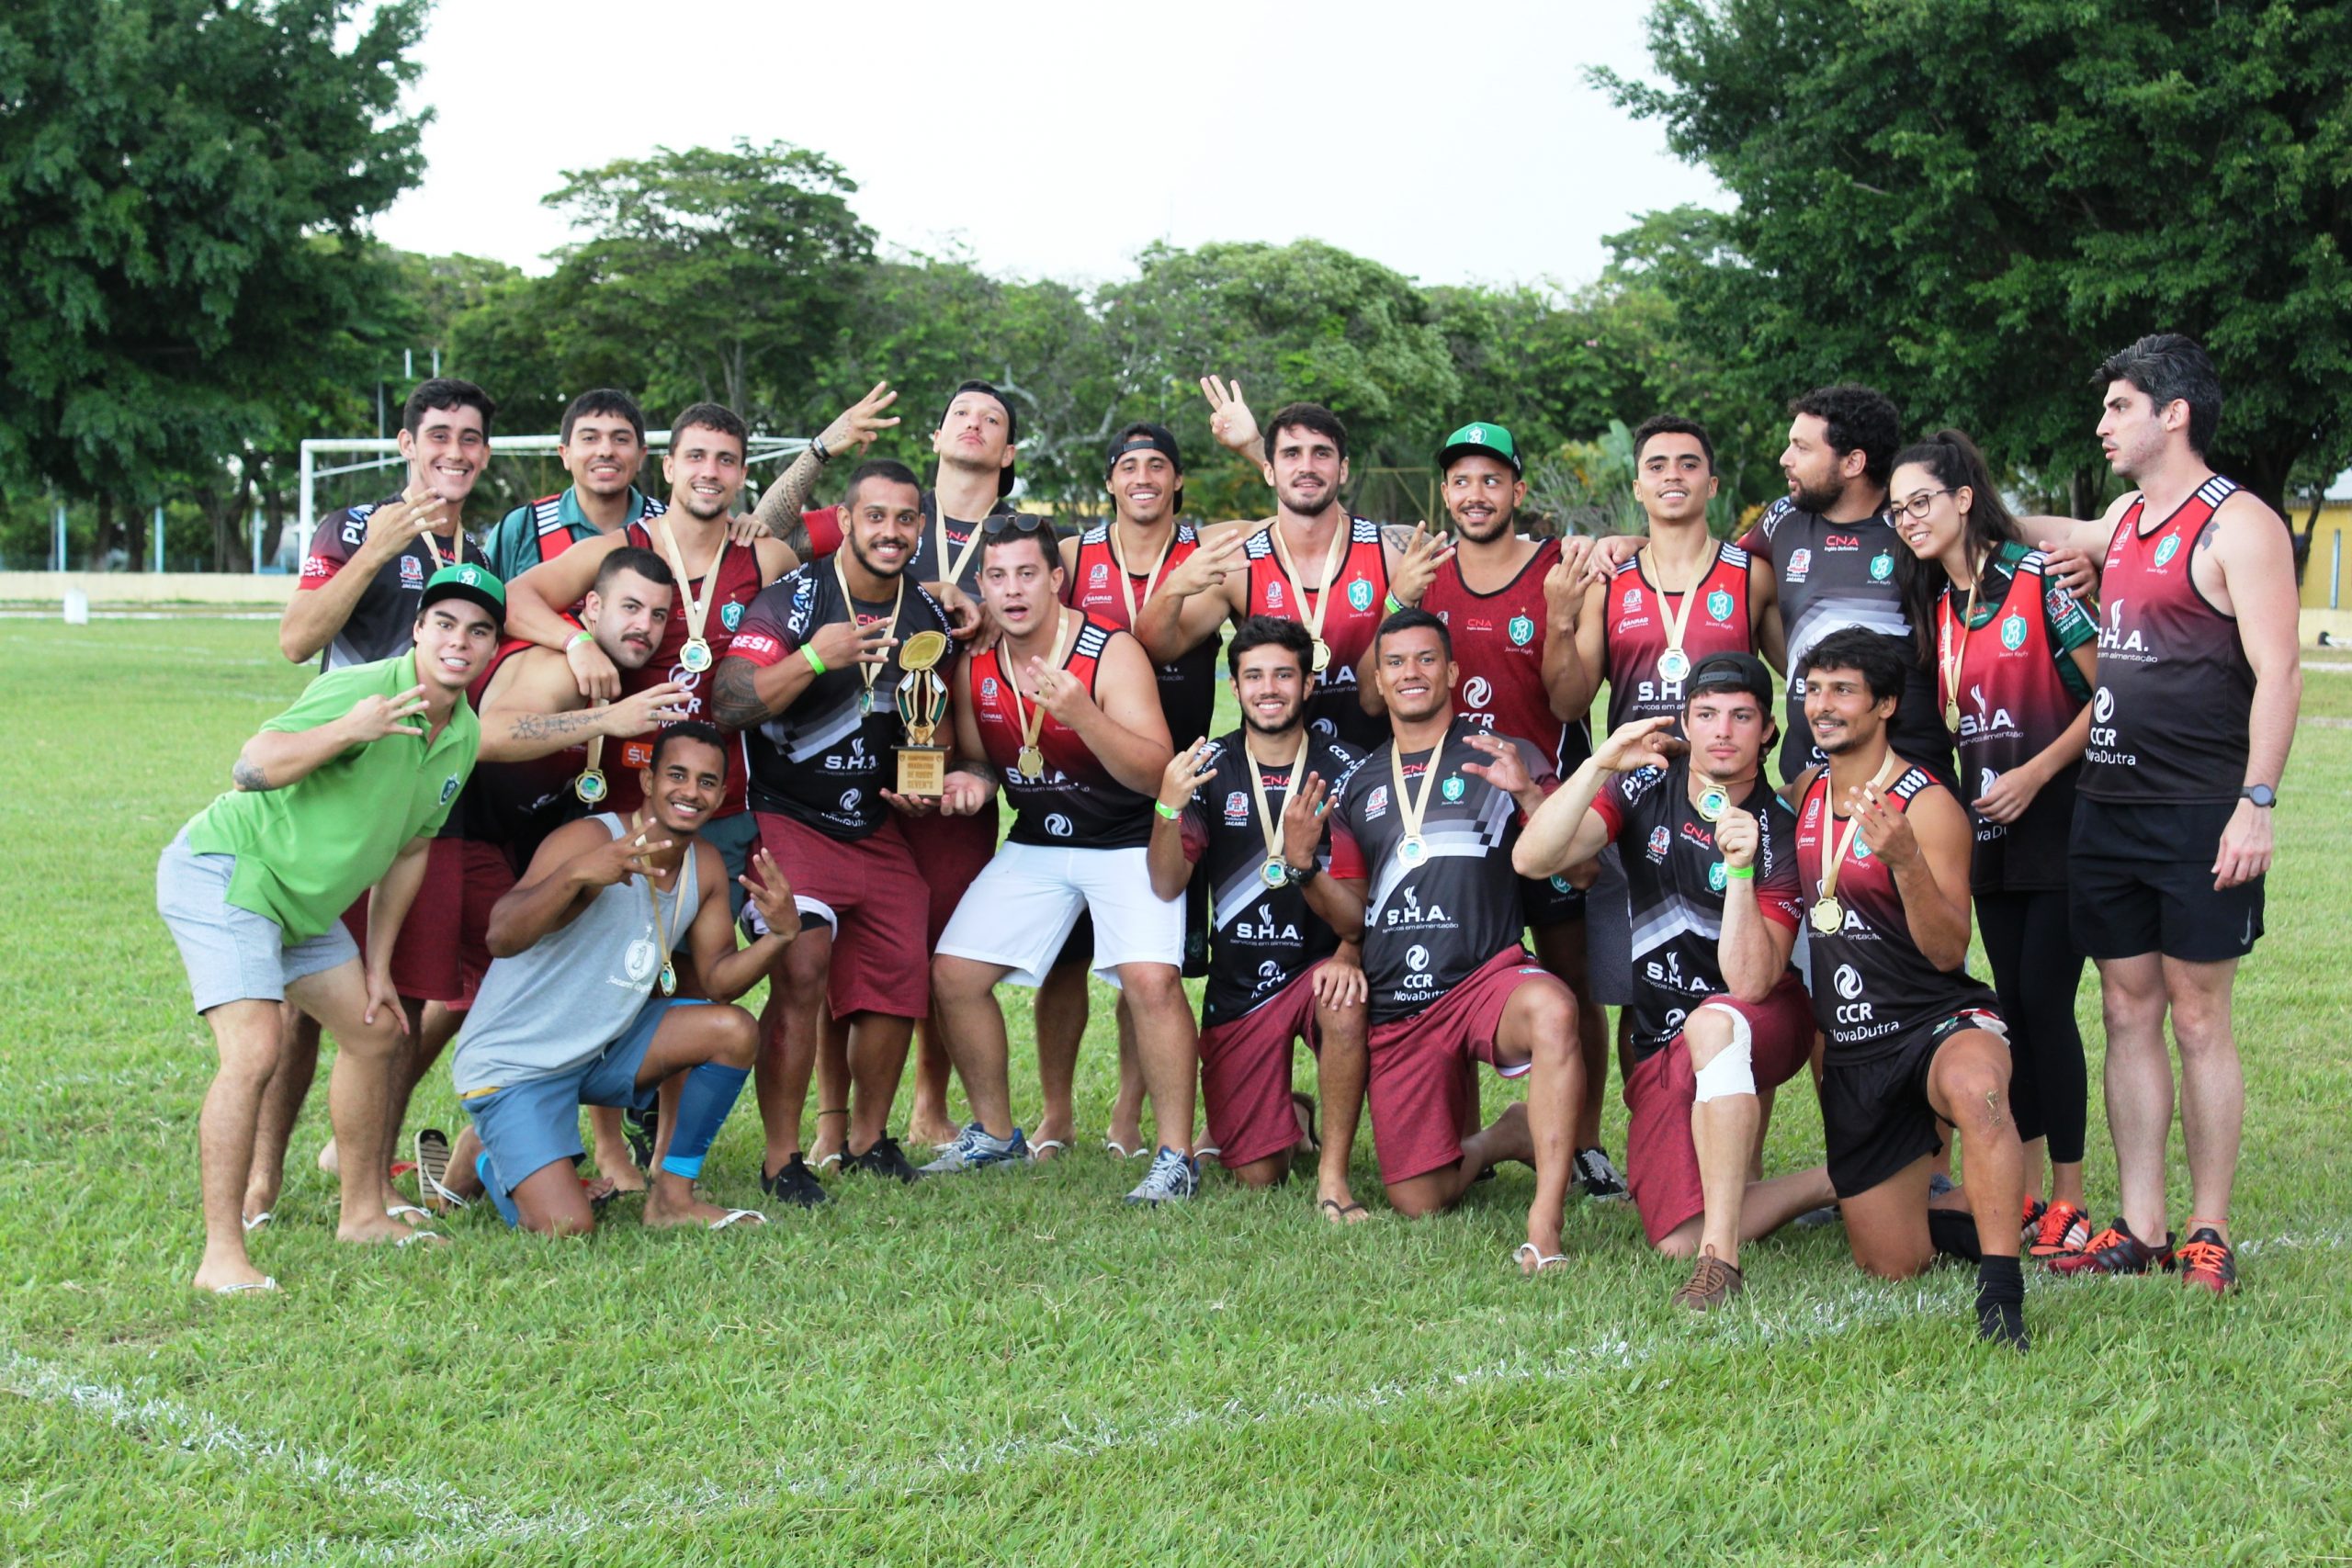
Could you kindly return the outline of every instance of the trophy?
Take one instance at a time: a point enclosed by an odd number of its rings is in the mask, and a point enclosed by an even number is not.
[[[901,671],[893,700],[906,730],[907,743],[898,747],[897,792],[905,796],[936,798],[943,794],[946,747],[932,743],[947,709],[947,686],[934,668],[948,651],[948,637],[937,630],[915,632],[903,642],[898,655]]]

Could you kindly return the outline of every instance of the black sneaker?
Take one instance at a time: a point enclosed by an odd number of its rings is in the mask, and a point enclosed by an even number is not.
[[[800,1154],[795,1153],[785,1165],[773,1174],[762,1174],[759,1184],[763,1191],[777,1201],[812,1209],[831,1201],[814,1174],[810,1171]]]
[[[1622,1201],[1628,1195],[1622,1178],[1602,1149],[1596,1146],[1578,1151],[1575,1157],[1572,1169],[1572,1179],[1587,1198],[1598,1201]]]
[[[626,1107],[622,1110],[623,1134],[638,1168],[650,1176],[653,1171],[653,1149],[657,1141],[659,1111],[657,1106],[650,1104],[642,1108]]]
[[[886,1135],[881,1137],[865,1153],[844,1156],[841,1168],[846,1172],[864,1172],[894,1178],[903,1182],[911,1183],[918,1179],[918,1172],[905,1156],[897,1141]]]

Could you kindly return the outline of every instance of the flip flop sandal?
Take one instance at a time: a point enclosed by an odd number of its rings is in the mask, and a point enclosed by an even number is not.
[[[714,1231],[724,1230],[742,1222],[756,1226],[763,1226],[768,1223],[765,1215],[759,1211],[748,1209],[732,1209],[720,1218],[710,1223],[708,1228]]]
[[[429,1224],[435,1216],[426,1209],[415,1205],[396,1203],[387,1207],[386,1213],[389,1218],[403,1219],[412,1216]]]
[[[1318,1208],[1329,1211],[1333,1223],[1343,1224],[1347,1223],[1347,1215],[1353,1213],[1369,1213],[1361,1202],[1351,1202],[1342,1205],[1338,1201],[1328,1198],[1318,1199]]]
[[[1057,1139],[1044,1139],[1031,1145],[1028,1157],[1031,1163],[1044,1163],[1046,1159],[1046,1151],[1050,1150],[1057,1154],[1067,1152],[1070,1146],[1067,1142]]]
[[[601,1182],[610,1179],[601,1177],[592,1179],[585,1178],[580,1179],[582,1190],[586,1193],[593,1213],[600,1215],[623,1194],[621,1190],[616,1186],[609,1186],[601,1194],[589,1190]]]
[[[416,1168],[416,1162],[411,1160],[394,1161],[388,1168],[388,1180],[395,1181]]]
[[[1523,1260],[1532,1254],[1536,1264],[1532,1273],[1537,1276],[1555,1265],[1565,1265],[1570,1261],[1565,1254],[1546,1256],[1532,1243],[1521,1243],[1511,1254],[1512,1260],[1521,1266],[1523,1274],[1527,1272]]]
[[[625,1141],[638,1168],[650,1175],[653,1164],[653,1149],[658,1131],[658,1107],[649,1107],[641,1111],[624,1109],[622,1122]]]
[[[1142,1148],[1130,1148],[1107,1136],[1103,1139],[1103,1148],[1121,1159],[1140,1158],[1147,1151]]]
[[[1305,1130],[1304,1148],[1310,1153],[1319,1153],[1320,1144],[1317,1122],[1317,1108],[1314,1098],[1294,1090],[1291,1099],[1301,1118]]]
[[[261,1280],[229,1284],[214,1288],[212,1292],[217,1296],[232,1296],[245,1293],[270,1293],[277,1292],[279,1288],[274,1278],[266,1276]]]
[[[413,1141],[413,1164],[420,1198],[429,1201],[436,1196],[450,1197],[445,1183],[452,1154],[450,1140],[444,1132],[435,1128],[424,1128],[417,1133]]]
[[[256,1215],[240,1217],[243,1231],[249,1234],[261,1229],[269,1224],[274,1217],[274,1211],[266,1211]],[[225,1290],[240,1290],[256,1288],[250,1285],[222,1288]]]
[[[435,1232],[418,1230],[398,1239],[394,1244],[396,1248],[404,1248],[420,1243],[446,1244],[447,1238]]]

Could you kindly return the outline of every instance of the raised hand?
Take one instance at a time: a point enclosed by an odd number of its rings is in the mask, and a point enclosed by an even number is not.
[[[627,739],[690,716],[687,689],[673,682],[663,682],[605,708],[605,725],[602,732],[610,739]]]
[[[1408,606],[1419,605],[1440,568],[1455,554],[1455,546],[1442,535],[1431,534],[1426,522],[1417,523],[1393,573],[1389,590],[1398,602]]]
[[[1461,772],[1483,779],[1503,793],[1516,796],[1533,788],[1534,784],[1517,748],[1506,739],[1481,732],[1465,736],[1465,743],[1490,758],[1486,763],[1464,763]]]
[[[425,491],[413,491],[401,499],[375,509],[367,519],[364,550],[373,551],[379,559],[389,559],[402,553],[413,541],[429,532],[444,532],[453,513],[454,504]]]
[[[755,848],[747,870],[739,879],[771,935],[786,942],[797,938],[799,929],[799,917],[793,891],[786,876],[763,844]]]
[[[344,721],[350,742],[363,745],[391,735],[422,736],[424,728],[405,722],[426,711],[424,684],[417,684],[390,698],[375,693],[360,699],[346,715]]]
[[[580,875],[586,885],[602,887],[615,886],[639,875],[651,875],[651,857],[673,848],[674,840],[669,839],[650,840],[648,831],[640,829],[623,833],[582,857]]]
[[[593,702],[607,702],[620,695],[620,678],[617,670],[605,651],[593,638],[575,637],[565,648],[564,656],[574,679],[575,686],[582,696]]]
[[[1867,784],[1848,793],[1848,815],[1859,819],[1859,834],[1872,854],[1882,860],[1893,871],[1909,864],[1918,852],[1917,838],[1905,814],[1890,809],[1879,789]]]
[[[1029,677],[1034,685],[1036,702],[1049,715],[1068,728],[1077,728],[1077,722],[1096,707],[1085,683],[1064,668],[1048,668],[1042,659],[1032,658],[1029,663]]]
[[[1210,426],[1213,435],[1223,446],[1237,452],[1245,452],[1261,434],[1257,420],[1243,397],[1242,388],[1238,380],[1228,383],[1215,375],[1203,376],[1199,385],[1212,410]]]
[[[1758,847],[1760,833],[1759,826],[1754,815],[1736,806],[1726,809],[1714,825],[1715,845],[1728,865],[1735,867],[1747,867],[1753,863]]]
[[[1281,822],[1285,863],[1304,868],[1315,860],[1323,836],[1328,807],[1329,786],[1317,773],[1311,771],[1294,782],[1285,803]]]
[[[1613,535],[1589,542],[1584,575],[1586,583],[1608,579],[1619,566],[1633,559],[1646,542],[1645,536],[1630,535]]]
[[[823,626],[808,641],[828,671],[844,668],[854,664],[880,663],[887,660],[899,640],[891,635],[891,622],[878,619],[861,626],[846,619]]]
[[[882,412],[897,400],[899,394],[881,380],[866,395],[845,410],[825,427],[819,436],[829,454],[836,457],[854,454],[862,455],[882,432],[901,423],[900,417],[881,418]]]
[[[1212,774],[1219,748],[1204,737],[1174,754],[1164,771],[1159,801],[1170,810],[1181,812],[1197,790]]]
[[[1663,769],[1671,759],[1688,751],[1688,743],[1669,733],[1676,719],[1671,715],[1632,721],[1611,733],[1593,753],[1594,764],[1606,773],[1629,773],[1653,767]]]
[[[1548,617],[1555,623],[1574,627],[1579,617],[1585,595],[1585,566],[1590,541],[1579,538],[1563,540],[1561,558],[1546,573],[1543,584]],[[1572,543],[1583,547],[1571,555],[1569,547]]]
[[[1212,543],[1196,549],[1166,573],[1156,596],[1164,595],[1183,599],[1221,587],[1229,573],[1245,569],[1248,530],[1233,528]]]

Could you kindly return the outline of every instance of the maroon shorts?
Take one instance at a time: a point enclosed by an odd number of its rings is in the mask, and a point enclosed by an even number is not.
[[[1202,1092],[1210,1143],[1219,1147],[1221,1163],[1230,1169],[1271,1156],[1297,1144],[1300,1134],[1291,1094],[1294,1042],[1304,1041],[1313,1049],[1317,1045],[1314,978],[1319,961],[1248,1013],[1201,1031],[1199,1041]]]
[[[1367,1095],[1381,1179],[1388,1185],[1450,1166],[1461,1158],[1460,1140],[1466,1096],[1475,1089],[1476,1077],[1462,1070],[1467,1061],[1486,1061],[1505,1077],[1519,1077],[1526,1066],[1505,1068],[1497,1062],[1494,1038],[1513,991],[1532,979],[1559,983],[1521,947],[1503,950],[1421,1012],[1370,1027]]]
[[[822,917],[832,931],[827,986],[831,1016],[844,1021],[863,1011],[919,1020],[929,1012],[929,948],[922,940],[927,888],[895,816],[866,839],[843,842],[776,813],[756,813],[762,844],[783,870],[803,911]]]
[[[493,844],[438,837],[429,843],[425,875],[401,927],[391,959],[390,976],[398,994],[405,998],[442,1002],[457,1012],[469,1008],[491,962],[486,938],[492,908],[517,880],[503,851]],[[369,896],[364,893],[341,918],[366,954]]]
[[[966,892],[996,852],[1000,816],[993,803],[976,817],[945,817],[935,814],[901,819],[900,828],[928,889],[925,953],[935,949],[950,918]]]
[[[1626,1183],[1652,1246],[1704,1210],[1701,1175],[1691,1128],[1696,1077],[1685,1037],[1679,1035],[1625,1075],[1623,1095],[1629,1112]],[[1701,1006],[1726,1009],[1745,1022],[1749,1032],[1753,1076],[1759,1090],[1779,1087],[1806,1066],[1815,1027],[1810,1001],[1801,978],[1791,973],[1758,1004],[1748,1004],[1728,996],[1709,997]]]

